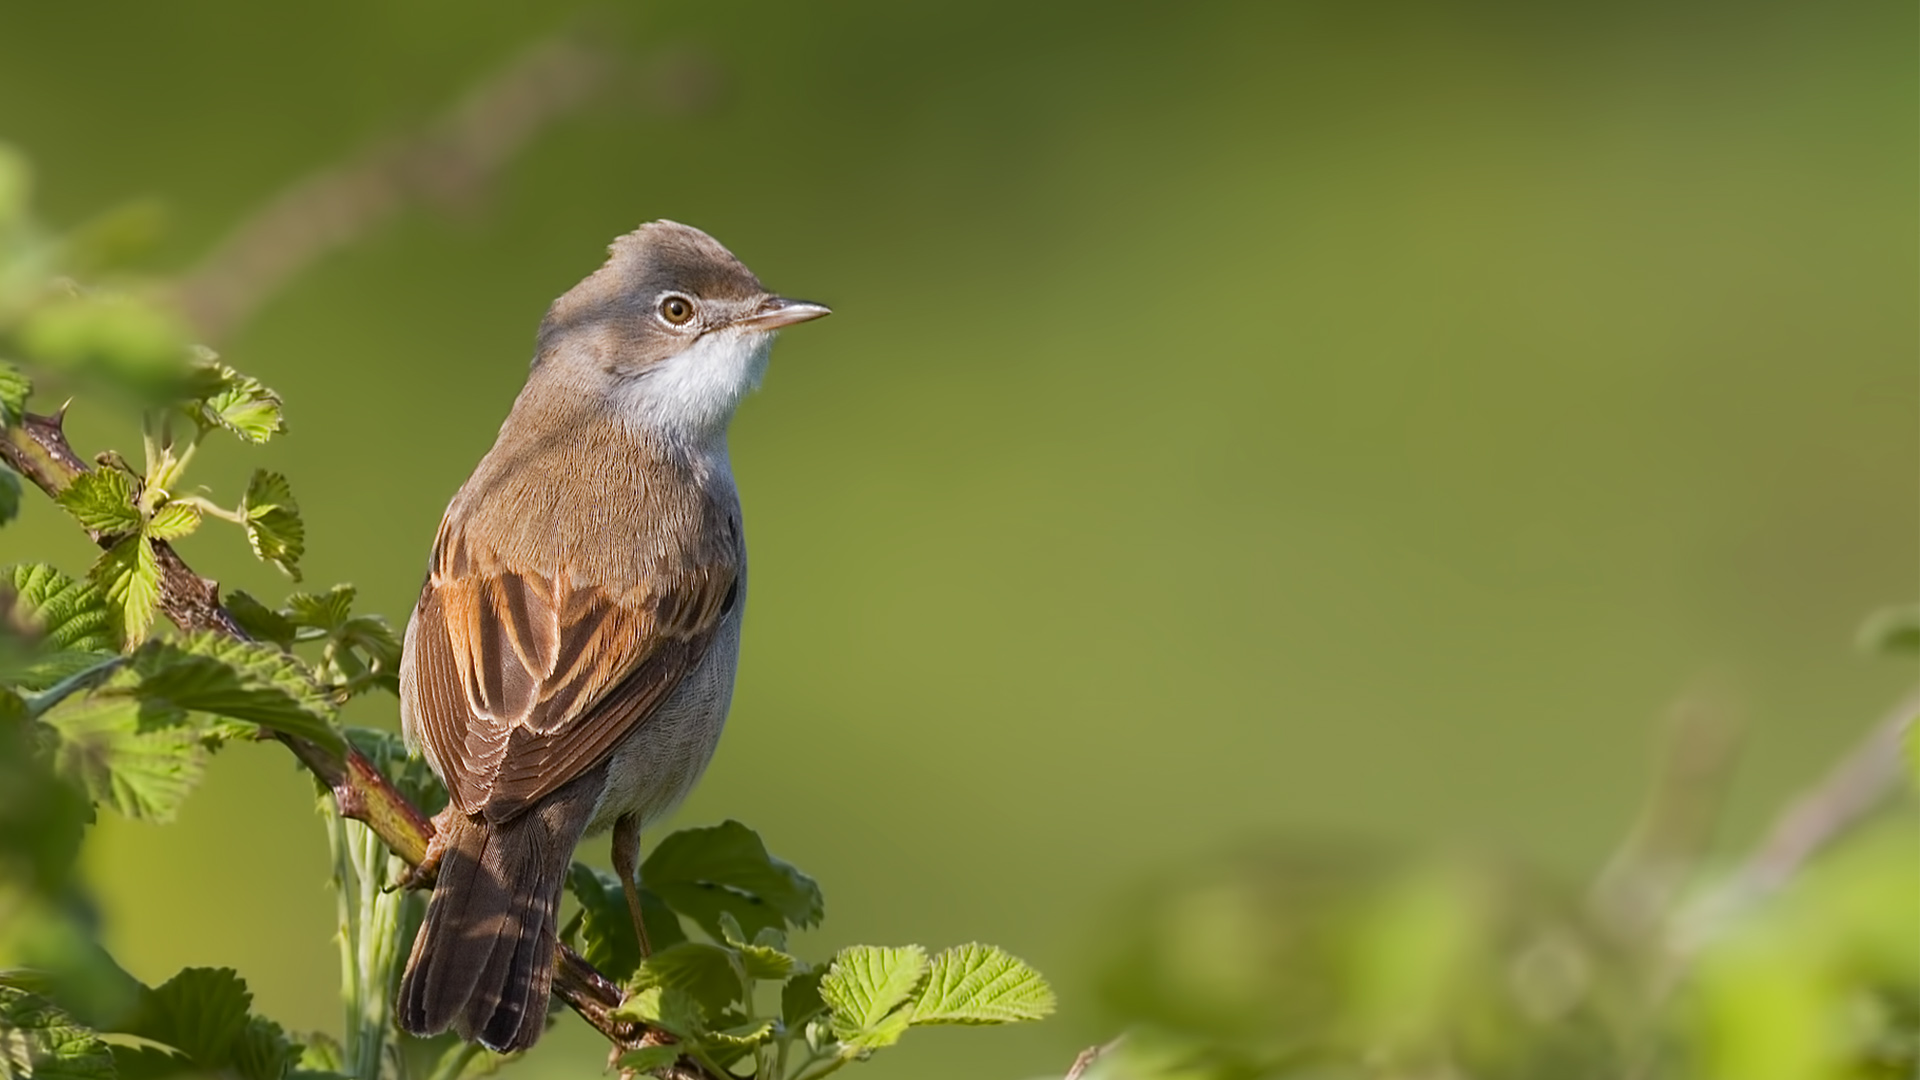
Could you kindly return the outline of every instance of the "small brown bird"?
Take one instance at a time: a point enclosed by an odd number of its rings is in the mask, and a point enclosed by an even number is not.
[[[532,370],[493,447],[451,502],[436,537],[427,581],[408,626],[400,675],[402,729],[449,789],[450,805],[436,819],[437,882],[399,989],[399,1023],[417,1036],[453,1029],[500,1052],[528,1048],[543,1031],[555,956],[558,906],[573,850],[583,836],[613,827],[613,859],[638,926],[639,831],[669,811],[698,781],[720,736],[733,688],[747,580],[741,513],[725,440],[734,409],[763,375],[775,330],[829,313],[825,306],[772,296],[746,267],[703,231],[661,220],[614,241],[606,264],[553,303],[541,326]]]

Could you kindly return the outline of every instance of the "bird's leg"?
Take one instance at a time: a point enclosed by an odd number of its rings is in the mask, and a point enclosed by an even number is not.
[[[639,880],[641,843],[640,830],[640,818],[635,814],[626,814],[616,820],[612,835],[612,858],[615,870],[620,879],[632,920],[640,953],[643,959],[651,954],[651,947],[644,927]]]
[[[438,868],[449,846],[447,839],[451,832],[451,825],[459,811],[450,804],[432,817],[431,823],[433,827],[425,854],[417,865],[405,871],[386,891],[409,890],[431,887],[437,875]]]

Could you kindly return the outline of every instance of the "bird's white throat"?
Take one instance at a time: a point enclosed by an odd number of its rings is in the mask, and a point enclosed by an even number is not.
[[[740,401],[758,386],[766,370],[774,333],[728,328],[705,333],[685,350],[657,364],[636,377],[622,380],[614,392],[614,405],[624,420],[648,432],[700,444],[722,437]]]

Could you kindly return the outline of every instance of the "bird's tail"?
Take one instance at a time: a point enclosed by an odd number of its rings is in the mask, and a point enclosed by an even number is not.
[[[494,824],[481,816],[441,815],[440,822],[451,820],[433,894],[402,977],[397,1001],[399,1024],[413,1035],[426,1037],[450,1028],[501,1053],[532,1047],[544,1030],[556,952],[558,907],[574,848],[585,829],[597,789],[585,798],[568,799],[564,788],[510,820]]]

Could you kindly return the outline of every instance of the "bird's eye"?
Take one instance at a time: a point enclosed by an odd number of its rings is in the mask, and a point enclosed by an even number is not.
[[[683,325],[692,318],[694,311],[692,301],[686,297],[676,294],[671,294],[661,299],[658,310],[661,317],[669,323],[676,326]]]

